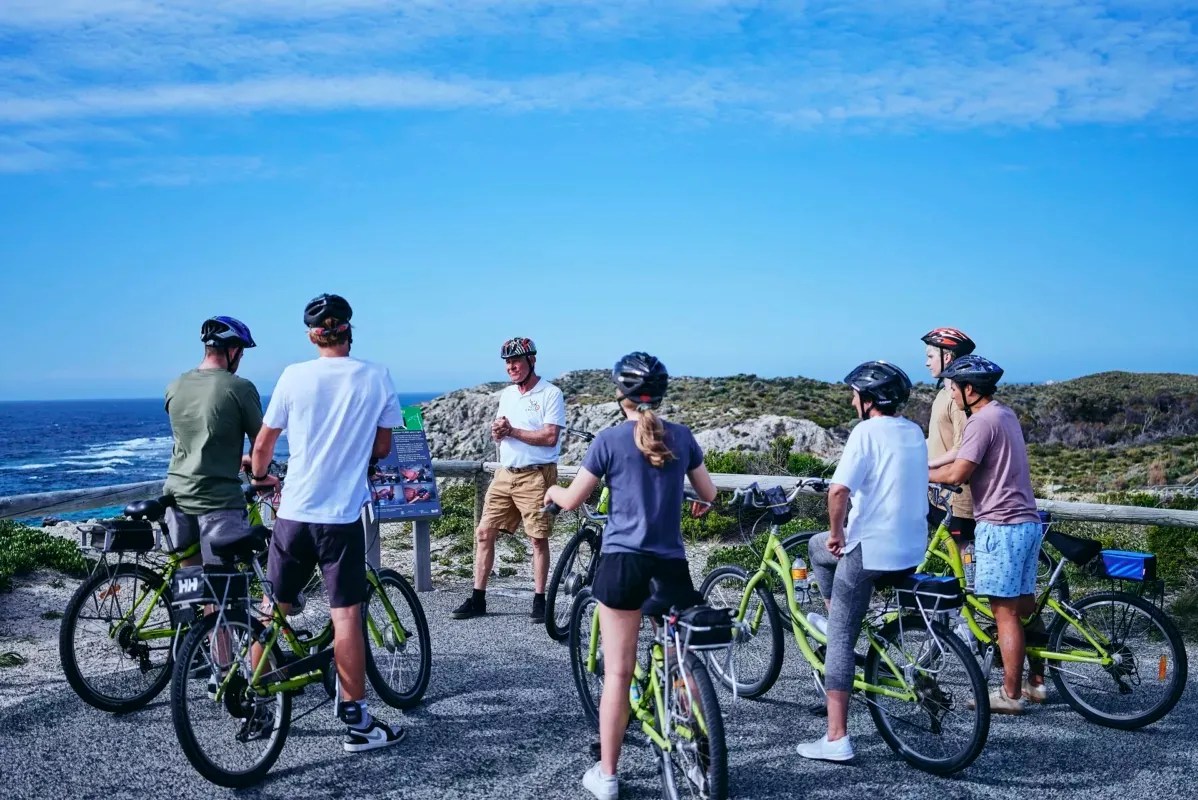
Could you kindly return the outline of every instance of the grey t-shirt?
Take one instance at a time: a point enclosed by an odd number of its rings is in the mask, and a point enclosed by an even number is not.
[[[599,433],[589,448],[582,465],[590,473],[606,479],[611,492],[609,519],[603,534],[602,552],[642,553],[667,558],[686,558],[680,531],[685,475],[703,464],[703,452],[689,429],[685,426],[663,421],[665,443],[674,456],[660,467],[653,467],[636,446],[634,438],[636,422],[628,421]]]
[[[996,401],[992,401],[983,408],[973,413],[967,422],[957,458],[977,464],[970,481],[976,520],[997,524],[1010,524],[1039,521],[1031,480],[1025,441],[1017,417],[1010,408]]]

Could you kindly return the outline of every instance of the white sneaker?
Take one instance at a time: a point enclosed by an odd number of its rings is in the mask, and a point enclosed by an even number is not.
[[[600,763],[596,762],[583,776],[582,785],[598,800],[618,800],[618,779],[613,775],[604,774]]]
[[[1022,698],[1030,703],[1041,704],[1047,701],[1047,688],[1044,683],[1036,684],[1032,684],[1025,678],[1022,689]]]
[[[850,737],[847,735],[835,741],[829,741],[826,735],[820,739],[815,741],[796,745],[796,751],[799,756],[810,759],[841,762],[851,760],[855,755],[852,746]]]
[[[828,619],[819,613],[813,613],[807,615],[808,619],[820,633],[827,636]]]

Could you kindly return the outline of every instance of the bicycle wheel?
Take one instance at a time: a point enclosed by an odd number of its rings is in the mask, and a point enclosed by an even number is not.
[[[120,563],[110,570],[103,567],[77,588],[66,608],[59,633],[59,653],[65,677],[78,695],[91,706],[108,712],[125,713],[143,707],[161,692],[170,680],[176,616],[170,588],[159,574],[140,564]]]
[[[321,570],[317,567],[300,593],[300,598],[287,616],[293,630],[302,642],[318,636],[331,624],[331,609]]]
[[[870,647],[865,666],[865,681],[872,685],[898,689],[905,683],[912,684],[918,699],[914,702],[871,692],[862,694],[877,729],[891,749],[916,768],[938,775],[952,774],[970,765],[981,752],[988,736],[990,715],[986,680],[977,662],[965,644],[944,625],[933,622],[930,629],[918,615],[888,622],[876,636],[900,675],[895,676],[876,648]],[[912,675],[904,682],[902,675]]]
[[[809,569],[809,584],[804,590],[796,590],[796,604],[806,614],[817,613],[826,615],[826,608],[819,590],[811,564],[809,549],[809,542],[816,532],[801,532],[792,535],[783,540],[782,545],[793,564],[800,557]],[[776,606],[783,628],[787,630],[792,629],[792,620],[788,605],[784,588],[776,578],[771,584]]]
[[[669,752],[653,746],[660,760],[663,797],[672,800],[680,798],[701,798],[705,800],[724,800],[728,793],[727,755],[722,716],[714,687],[701,658],[687,652],[684,669],[676,659],[671,660],[668,674],[662,688],[668,695],[670,725],[666,731],[658,720],[657,728],[670,743]]]
[[[568,642],[570,650],[571,669],[584,713],[591,725],[598,731],[599,719],[599,706],[604,684],[604,660],[601,639],[597,645],[595,671],[588,670],[587,666],[592,628],[598,612],[598,602],[592,595],[589,587],[581,590],[575,597],[572,608]]]
[[[243,788],[258,783],[275,763],[285,743],[290,728],[291,696],[285,693],[260,696],[248,686],[254,668],[249,645],[263,632],[263,626],[243,610],[225,611],[218,626],[218,614],[212,614],[192,627],[179,651],[174,668],[171,696],[172,717],[177,737],[187,758],[199,773],[211,782],[230,788]],[[268,671],[277,668],[281,661],[281,654],[277,647],[263,653]],[[226,687],[219,701],[209,692],[215,690],[214,677]]]
[[[750,598],[743,618],[738,617],[737,622],[746,621],[750,627],[747,633],[741,628],[728,653],[717,651],[708,658],[708,665],[719,681],[742,696],[752,698],[760,697],[771,688],[779,677],[783,660],[783,635],[778,610],[772,594],[759,584]],[[702,582],[700,592],[708,604],[715,608],[739,609],[749,579],[745,570],[736,566],[724,566],[712,571]]]
[[[545,604],[545,624],[549,636],[556,641],[563,642],[568,639],[570,616],[574,598],[583,587],[590,585],[598,558],[602,529],[588,520],[577,531],[562,550],[546,589]]]
[[[1183,693],[1188,671],[1187,654],[1179,632],[1167,615],[1146,600],[1124,592],[1103,592],[1084,597],[1072,605],[1071,609],[1093,636],[1103,642],[1107,652],[1117,659],[1111,666],[1050,660],[1054,684],[1070,706],[1090,721],[1109,727],[1127,730],[1137,729],[1160,719],[1174,707]],[[1095,649],[1086,639],[1081,630],[1059,614],[1049,633],[1050,652],[1096,655]]]
[[[364,606],[363,626],[366,643],[366,670],[371,684],[384,702],[393,707],[407,709],[417,704],[425,694],[431,673],[431,640],[428,624],[421,604],[414,589],[398,572],[388,569],[378,572],[379,587],[370,586]]]

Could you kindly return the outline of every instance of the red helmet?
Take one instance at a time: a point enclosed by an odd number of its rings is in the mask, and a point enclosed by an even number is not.
[[[950,327],[939,327],[920,337],[925,344],[953,352],[957,356],[967,355],[973,352],[976,346],[973,340],[961,330]]]

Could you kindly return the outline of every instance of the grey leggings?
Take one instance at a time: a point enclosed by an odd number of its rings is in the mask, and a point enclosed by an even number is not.
[[[862,565],[862,549],[860,545],[838,560],[827,548],[828,532],[816,534],[809,542],[809,556],[820,591],[826,601],[831,601],[828,621],[824,684],[826,690],[852,692],[855,671],[854,648],[871,598],[875,580],[890,572],[865,570]]]

